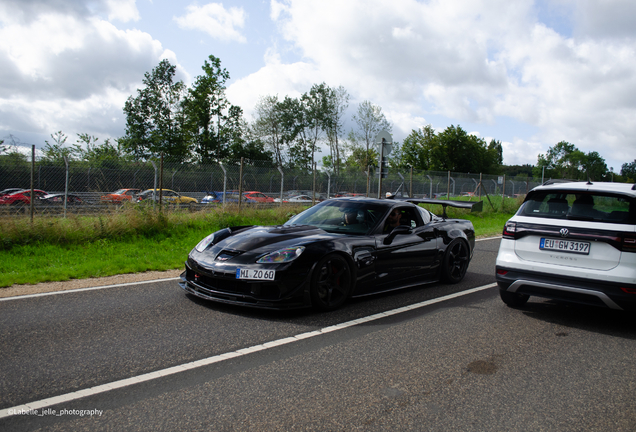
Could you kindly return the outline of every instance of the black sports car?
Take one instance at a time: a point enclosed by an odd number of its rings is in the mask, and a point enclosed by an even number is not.
[[[456,283],[462,280],[472,257],[475,240],[474,228],[470,221],[446,218],[446,206],[470,208],[476,203],[425,199],[404,199],[337,198],[322,202],[297,215],[281,226],[242,226],[226,228],[209,235],[190,252],[180,286],[190,294],[218,302],[270,309],[285,309],[309,307],[325,310],[337,309],[350,297],[356,297],[438,281]],[[417,205],[419,203],[443,204],[445,214],[440,217]]]

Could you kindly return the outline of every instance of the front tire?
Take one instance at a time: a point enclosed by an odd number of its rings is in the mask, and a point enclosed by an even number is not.
[[[310,292],[312,301],[312,306],[316,309],[323,311],[330,311],[339,308],[347,299],[351,293],[352,283],[352,275],[348,261],[343,257],[337,254],[330,254],[320,260],[316,266],[312,275],[311,286]]]
[[[442,277],[443,281],[453,284],[458,283],[464,278],[470,261],[470,254],[468,246],[462,239],[455,239],[448,246],[445,253],[442,264]]]

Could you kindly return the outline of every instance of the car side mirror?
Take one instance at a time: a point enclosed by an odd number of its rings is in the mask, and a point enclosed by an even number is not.
[[[399,225],[393,229],[388,236],[384,239],[383,243],[386,245],[390,245],[397,235],[411,234],[412,232],[412,228],[408,226],[404,225]]]

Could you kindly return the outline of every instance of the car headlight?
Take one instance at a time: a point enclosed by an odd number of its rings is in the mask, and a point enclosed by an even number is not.
[[[199,252],[203,252],[208,246],[214,242],[215,234],[215,233],[209,235],[199,242],[195,247],[195,249]]]
[[[281,249],[266,255],[257,260],[257,263],[283,263],[290,262],[294,260],[300,256],[305,249],[305,246],[299,246],[295,247],[292,247]]]

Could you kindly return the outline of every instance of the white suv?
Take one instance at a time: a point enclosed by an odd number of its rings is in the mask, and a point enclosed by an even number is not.
[[[517,213],[506,223],[496,262],[496,278],[502,299],[509,307],[522,307],[531,296],[535,296],[584,304],[601,306],[619,310],[636,310],[636,185],[615,183],[570,182],[555,182],[537,187],[530,191]]]

